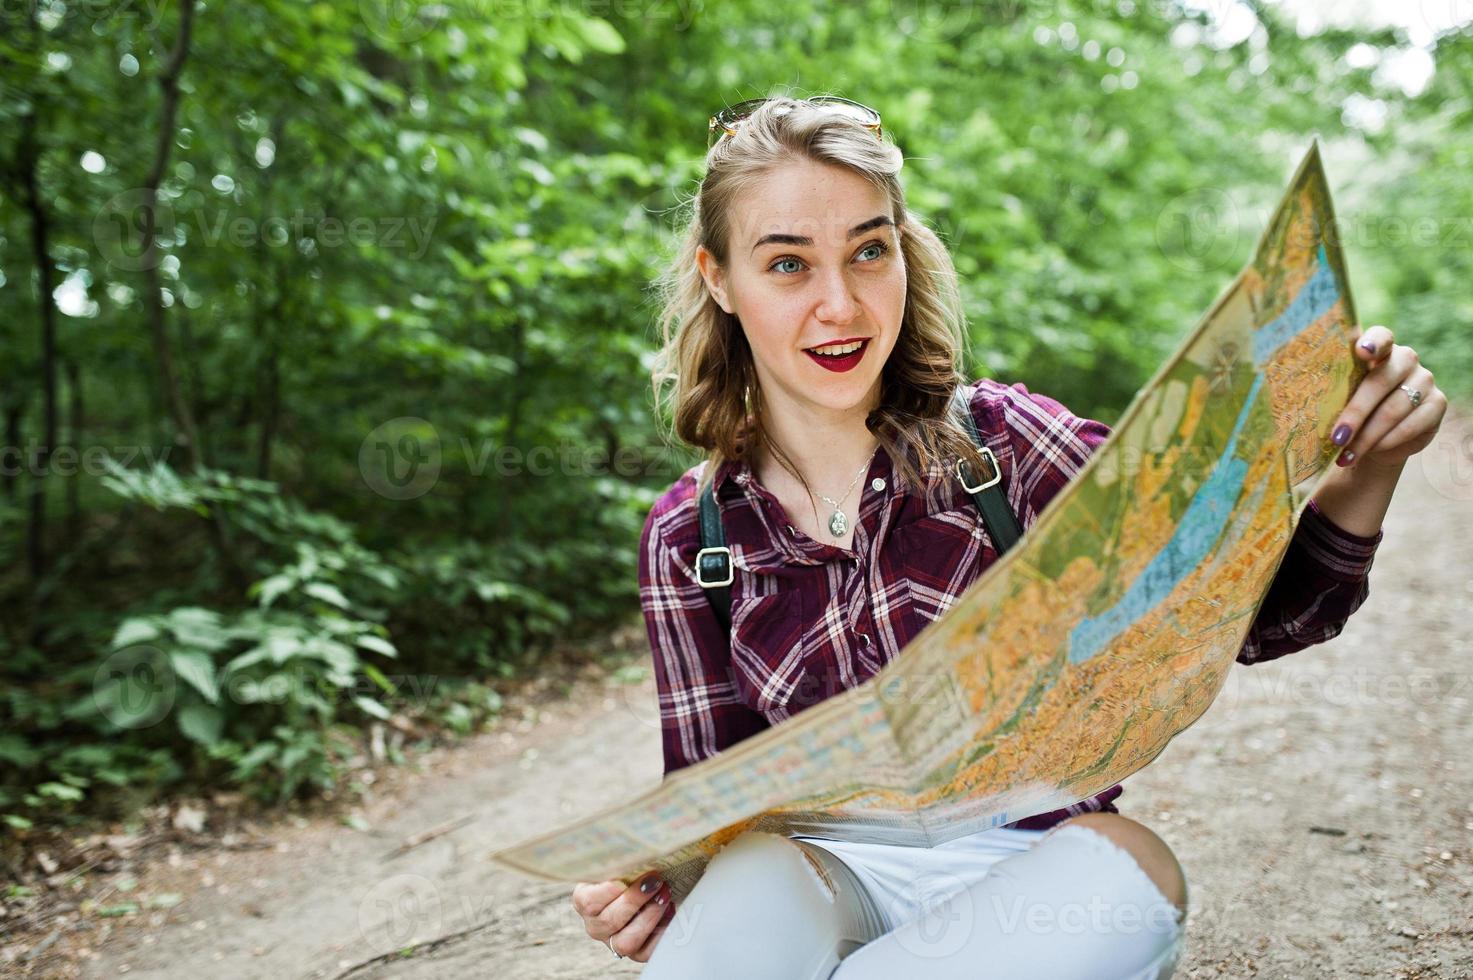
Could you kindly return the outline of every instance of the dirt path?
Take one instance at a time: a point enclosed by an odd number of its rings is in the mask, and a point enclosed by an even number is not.
[[[1272,663],[1238,668],[1209,713],[1126,785],[1121,811],[1154,827],[1176,850],[1190,881],[1189,951],[1179,977],[1471,977],[1473,968],[1473,647],[1466,612],[1473,607],[1473,424],[1450,417],[1438,442],[1407,468],[1372,575],[1372,596],[1336,641]],[[571,695],[444,753],[427,774],[408,778],[364,811],[368,833],[323,819],[273,828],[274,850],[209,854],[139,870],[138,892],[173,891],[184,898],[156,924],[123,925],[86,963],[84,976],[253,977],[495,977],[499,980],[633,976],[641,969],[585,938],[568,902],[568,888],[503,874],[484,859],[488,852],[630,795],[660,777],[660,753],[652,682],[647,672],[627,684],[607,675],[579,682]],[[391,860],[383,858],[401,839],[469,815],[474,820]],[[406,955],[372,958],[440,938]]]

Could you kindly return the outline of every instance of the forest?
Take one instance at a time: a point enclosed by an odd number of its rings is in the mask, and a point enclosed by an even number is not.
[[[0,819],[5,837],[127,813],[165,794],[229,786],[268,806],[342,788],[370,733],[403,729],[447,739],[477,731],[550,651],[638,618],[635,542],[652,503],[698,456],[667,438],[651,394],[656,280],[701,177],[708,117],[721,106],[774,93],[843,95],[876,107],[905,157],[909,204],[952,248],[968,315],[967,373],[1023,382],[1110,423],[1245,262],[1293,166],[1318,138],[1336,200],[1361,322],[1386,324],[1421,352],[1455,400],[1473,395],[1473,30],[1437,22],[1382,26],[1309,22],[1287,6],[1251,0],[905,0],[834,3],[678,0],[382,0],[18,0],[0,3]]]

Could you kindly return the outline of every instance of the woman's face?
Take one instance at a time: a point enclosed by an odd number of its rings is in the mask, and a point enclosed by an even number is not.
[[[752,351],[757,375],[768,403],[839,411],[872,406],[878,397],[880,373],[898,338],[906,295],[906,271],[885,191],[844,168],[803,160],[769,173],[734,209],[726,268],[720,267],[704,247],[697,252],[701,273],[719,306],[738,317]],[[812,352],[814,348],[836,345],[851,347],[860,342],[859,351],[840,358]]]

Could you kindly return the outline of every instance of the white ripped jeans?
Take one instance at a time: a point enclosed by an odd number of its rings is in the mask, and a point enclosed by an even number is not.
[[[703,876],[678,908],[642,974],[646,980],[999,980],[1164,980],[1172,975],[1183,947],[1184,917],[1126,851],[1087,825],[1065,825],[1048,831],[990,830],[928,848],[859,844],[814,837],[749,832],[738,837],[712,859]]]

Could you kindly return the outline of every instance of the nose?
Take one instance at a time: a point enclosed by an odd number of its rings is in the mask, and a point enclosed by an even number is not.
[[[834,324],[842,324],[850,322],[858,316],[860,307],[848,282],[844,271],[835,269],[826,273],[821,282],[821,298],[814,315],[822,322]]]

